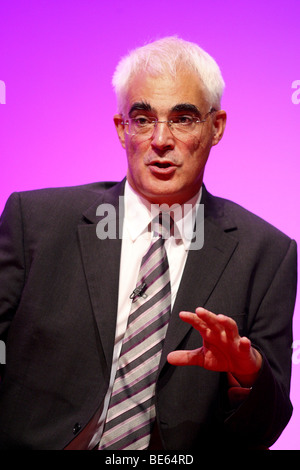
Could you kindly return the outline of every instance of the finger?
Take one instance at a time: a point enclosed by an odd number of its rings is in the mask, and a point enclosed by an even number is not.
[[[228,340],[232,342],[240,338],[238,327],[235,321],[230,317],[223,315],[219,314],[221,315],[218,315],[218,320],[220,323],[224,328],[225,329]]]
[[[167,359],[170,364],[175,366],[192,365],[203,366],[203,357],[202,348],[198,348],[200,349],[192,350],[184,350],[174,351],[168,354]]]
[[[215,332],[208,328],[207,324],[198,317],[196,313],[181,311],[179,315],[182,320],[189,324],[195,329],[198,331],[202,338],[203,342],[203,344],[206,342],[214,342],[215,340],[215,336],[216,336]]]
[[[222,335],[224,339],[228,339],[229,341],[233,341],[239,338],[238,328],[236,322],[232,318],[225,315],[219,314],[215,314],[207,310],[200,307],[196,309],[197,316],[203,321],[205,321],[209,329],[213,329],[216,333],[217,331]]]
[[[226,334],[224,327],[219,325],[217,319],[217,315],[202,308],[197,308],[195,313],[184,311],[180,312],[179,317],[184,321],[188,323],[196,329],[200,334],[202,336],[203,342],[215,343],[220,341],[225,342],[227,341]]]
[[[206,324],[207,328],[220,333],[222,332],[224,328],[220,323],[218,319],[219,315],[213,313],[201,307],[200,307],[195,310],[196,314],[199,319],[200,320]]]
[[[198,317],[196,313],[189,312],[185,311],[181,311],[179,314],[180,318],[187,323],[191,325],[198,330],[204,330],[207,328],[207,324]]]
[[[195,311],[195,312],[199,319],[200,319],[203,321],[204,321],[209,324],[214,323],[215,319],[216,321],[217,316],[216,314],[207,310],[202,307],[197,307]]]
[[[239,344],[241,352],[249,352],[251,348],[251,341],[246,337],[241,337],[240,340],[240,344]]]

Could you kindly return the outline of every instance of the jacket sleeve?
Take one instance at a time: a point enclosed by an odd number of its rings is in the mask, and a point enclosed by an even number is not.
[[[15,193],[9,197],[0,219],[0,339],[5,342],[9,326],[15,314],[21,297],[24,284],[25,266],[24,258],[23,241],[24,240],[19,195]]]
[[[225,422],[225,431],[231,435],[240,436],[248,447],[259,448],[268,448],[275,442],[287,424],[292,414],[292,407],[289,398],[291,370],[292,342],[292,319],[295,301],[297,280],[297,253],[295,241],[291,240],[288,248],[272,280],[255,316],[249,331],[249,336],[253,344],[261,353],[263,357],[263,363],[260,373],[247,398],[237,409],[230,413]]]

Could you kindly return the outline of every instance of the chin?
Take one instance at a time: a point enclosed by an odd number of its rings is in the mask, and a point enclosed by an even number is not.
[[[186,200],[180,192],[174,192],[160,191],[162,192],[158,192],[148,193],[144,194],[144,198],[146,198],[150,203],[157,204],[167,204],[170,206],[177,203],[181,204]]]

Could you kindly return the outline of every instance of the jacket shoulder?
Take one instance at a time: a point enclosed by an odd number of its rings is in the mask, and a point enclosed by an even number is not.
[[[60,187],[53,187],[37,189],[26,191],[22,191],[18,193],[21,199],[25,201],[45,199],[55,199],[63,197],[66,198],[74,198],[78,199],[83,198],[97,197],[99,195],[115,186],[117,182],[108,181],[106,182],[98,182],[86,184],[70,186]]]
[[[33,210],[33,213],[45,210],[52,212],[52,210],[63,208],[68,208],[69,212],[73,208],[79,210],[86,208],[90,204],[91,204],[107,191],[115,187],[119,183],[115,182],[96,182],[94,183],[74,186],[62,187],[54,187],[17,192],[12,194],[8,200],[8,203],[15,200],[18,201],[21,207],[26,209]]]
[[[87,209],[97,203],[105,194],[109,194],[112,191],[119,191],[117,182],[99,182],[75,186],[38,189],[12,193],[6,204],[0,220],[4,220],[13,222],[17,220],[20,214],[21,221],[35,228],[37,224],[40,229],[47,226],[62,224],[66,225],[67,223],[76,224],[82,220],[83,214]]]
[[[278,228],[251,211],[231,200],[213,195],[205,191],[204,203],[207,216],[214,223],[223,225],[224,229],[229,232],[237,230],[243,238],[254,241],[259,239],[268,242],[272,241],[285,244],[289,244],[291,242],[291,238]]]

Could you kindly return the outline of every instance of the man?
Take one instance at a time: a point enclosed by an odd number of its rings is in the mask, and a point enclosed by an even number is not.
[[[196,45],[174,38],[166,38],[138,49],[120,62],[114,77],[119,109],[114,119],[120,142],[126,151],[128,163],[127,179],[119,183],[99,183],[79,187],[32,191],[11,195],[1,219],[0,232],[0,313],[1,337],[7,344],[7,363],[0,392],[0,440],[2,448],[39,449],[127,449],[205,450],[209,448],[266,448],[273,444],[289,421],[292,411],[289,396],[292,333],[291,327],[296,287],[296,243],[279,231],[234,203],[209,195],[203,183],[204,169],[212,146],[218,144],[224,134],[226,115],[220,104],[224,84],[216,62]],[[168,319],[157,330],[164,331],[163,337],[156,340],[157,351],[144,359],[143,353],[149,348],[147,329],[157,311],[152,301],[151,282],[159,284],[164,276],[169,276],[156,290],[157,303],[166,302],[156,317]],[[163,204],[172,214],[168,238],[150,234],[154,206],[160,215]],[[141,274],[145,265],[149,266],[149,244],[159,255],[152,270],[161,269],[153,281]],[[201,223],[201,203],[204,207],[204,244],[197,247],[190,233]],[[141,364],[132,372],[132,361],[125,355],[140,347]],[[116,228],[115,236],[105,237],[102,229],[105,224]],[[131,314],[137,317],[139,340],[131,347],[136,338]],[[114,401],[118,386],[122,394],[120,410]],[[145,322],[138,317],[140,309],[150,315]],[[136,395],[131,386],[146,380]],[[147,406],[140,396],[147,392]],[[151,367],[153,382],[147,382]],[[129,386],[127,380],[132,373],[134,378]]]

